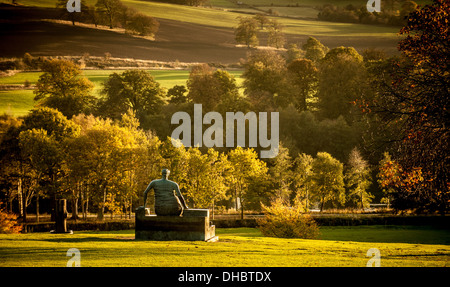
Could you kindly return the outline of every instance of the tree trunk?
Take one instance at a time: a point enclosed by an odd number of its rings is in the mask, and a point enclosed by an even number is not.
[[[37,193],[36,196],[36,222],[39,223],[40,221],[39,203],[39,193]]]
[[[18,181],[18,185],[17,192],[18,190],[18,195],[19,211],[20,217],[23,217],[23,200],[22,183],[22,179],[23,178],[19,177]]]

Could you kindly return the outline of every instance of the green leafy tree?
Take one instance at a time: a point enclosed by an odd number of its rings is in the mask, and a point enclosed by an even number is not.
[[[323,118],[334,119],[342,115],[350,125],[361,118],[360,110],[356,108],[353,102],[361,97],[368,97],[372,91],[369,85],[367,73],[362,61],[362,57],[352,48],[341,47],[330,50],[320,64],[318,95],[318,107]]]
[[[368,164],[368,162],[363,159],[358,149],[354,148],[350,153],[348,162],[345,174],[345,179],[347,190],[347,200],[346,198],[347,205],[354,207],[358,207],[359,209],[368,208],[373,197],[373,195],[367,191],[371,184],[371,170]]]
[[[225,108],[231,104],[240,102],[239,90],[235,78],[227,72],[222,70],[215,70],[207,64],[204,64],[193,67],[189,75],[187,82],[187,87],[189,91],[187,96],[189,100],[195,103],[200,103],[203,105],[203,109],[208,111],[212,110],[218,106]]]
[[[323,211],[324,206],[329,203],[333,206],[337,207],[345,203],[345,190],[344,185],[343,164],[326,152],[319,152],[314,160],[312,164],[312,171],[311,200],[318,201],[320,204],[320,211]]]
[[[313,157],[305,153],[301,153],[294,159],[293,166],[293,188],[295,192],[295,196],[294,201],[297,206],[303,206],[305,211],[308,211],[310,206],[310,194],[311,190],[312,170]]]
[[[116,119],[118,119],[131,108],[138,118],[142,122],[145,116],[151,114],[156,114],[165,103],[166,94],[165,89],[160,86],[154,79],[150,73],[144,70],[127,70],[120,74],[116,73],[111,74],[103,84],[102,94],[103,96],[100,100],[99,113],[106,116]]]
[[[34,92],[35,96],[34,100],[39,101],[40,105],[46,106],[57,109],[69,118],[76,114],[89,112],[95,103],[95,97],[90,94],[94,86],[86,77],[81,76],[82,72],[76,64],[70,61],[55,59],[50,59],[43,62],[41,66],[43,73],[38,79]]]
[[[292,168],[293,162],[288,149],[280,144],[278,153],[276,157],[272,159],[271,165],[269,169],[270,178],[273,183],[273,188],[275,192],[275,197],[280,199],[286,202],[290,202],[291,192],[292,194],[291,186],[293,174],[292,173]]]
[[[284,58],[276,52],[268,50],[261,50],[250,53],[244,66],[245,70],[242,76],[244,78],[243,87],[245,88],[245,92],[250,102],[256,110],[263,110],[272,109],[279,106],[285,106],[289,103],[290,87],[291,87],[288,82],[286,62]]]
[[[264,180],[267,176],[268,169],[265,163],[258,159],[256,152],[252,149],[244,149],[238,146],[238,147],[228,152],[228,158],[231,165],[230,178],[232,190],[231,191],[236,204],[236,209],[240,209],[241,213],[241,219],[244,219],[244,211],[246,203],[251,200],[249,190],[251,185]]]
[[[318,85],[318,69],[311,60],[305,59],[296,59],[289,64],[287,68],[288,70],[288,74],[294,87],[295,94],[294,95],[295,97],[292,102],[298,111],[305,111],[310,109],[308,102],[310,99],[314,98]]]

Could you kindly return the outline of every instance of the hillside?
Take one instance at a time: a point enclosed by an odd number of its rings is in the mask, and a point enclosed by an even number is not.
[[[59,17],[56,9],[37,7],[16,7],[4,6],[0,7],[0,15],[3,20],[0,24],[0,38],[4,44],[0,46],[0,56],[5,57],[21,57],[26,51],[34,56],[45,56],[80,55],[87,53],[93,56],[103,56],[107,51],[114,57],[166,61],[197,62],[211,62],[227,64],[237,63],[240,59],[245,57],[248,49],[235,47],[233,28],[236,17],[242,14],[214,9],[186,7],[184,6],[128,0],[126,4],[134,7],[145,13],[154,17],[159,21],[160,25],[155,41],[139,38],[117,32],[45,21],[41,19],[54,19]],[[317,37],[320,41],[331,48],[338,46],[353,46],[359,51],[370,47],[382,49],[391,54],[396,52],[396,44],[398,40],[394,32],[396,28],[364,25],[336,23],[329,23],[311,20],[307,21],[280,17],[280,21],[285,25],[285,31],[289,43],[303,44],[309,36]]]

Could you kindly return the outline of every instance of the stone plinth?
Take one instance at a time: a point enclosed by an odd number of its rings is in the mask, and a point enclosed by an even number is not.
[[[215,226],[210,224],[209,217],[209,209],[186,209],[181,216],[163,216],[149,215],[148,209],[140,208],[136,209],[135,239],[140,240],[158,240],[167,241],[171,240],[192,241],[215,241],[218,239],[215,235]]]

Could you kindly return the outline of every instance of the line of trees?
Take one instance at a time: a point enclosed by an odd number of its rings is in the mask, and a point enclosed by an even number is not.
[[[74,26],[76,22],[90,23],[96,26],[101,25],[107,26],[112,29],[115,28],[124,28],[128,33],[143,36],[155,36],[159,28],[159,22],[155,19],[123,4],[120,0],[99,0],[93,5],[87,4],[85,0],[81,0],[81,12],[68,12],[66,8],[67,0],[58,0],[55,7],[61,9],[61,18],[70,20]]]
[[[235,36],[235,39],[238,44],[244,44],[249,48],[258,46],[260,43],[260,31],[266,31],[267,35],[267,46],[272,47],[279,49],[285,47],[286,39],[283,32],[283,26],[275,19],[270,19],[266,16],[262,14],[256,14],[255,16],[249,17],[238,17],[239,23],[234,32]]]
[[[210,149],[203,153],[197,148],[174,147],[169,137],[163,141],[150,132],[139,128],[139,122],[130,108],[118,121],[78,113],[69,120],[60,111],[42,106],[33,110],[21,120],[7,115],[2,116],[2,131],[1,152],[3,197],[11,210],[13,200],[18,200],[21,214],[26,222],[27,208],[33,201],[38,218],[40,200],[49,198],[51,203],[57,198],[64,197],[71,201],[72,218],[79,218],[79,210],[85,219],[89,211],[97,211],[99,219],[103,219],[106,213],[131,215],[133,206],[139,204],[142,191],[151,180],[159,177],[161,168],[169,168],[172,172],[172,179],[178,182],[190,206],[194,207],[211,208],[214,213],[217,208],[234,208],[241,211],[242,218],[246,209],[260,210],[260,203],[268,204],[273,198],[282,198],[288,201],[301,201],[306,209],[318,203],[321,210],[325,207],[367,208],[371,197],[367,189],[370,183],[369,168],[356,149],[352,152],[345,170],[343,164],[325,152],[318,153],[315,159],[303,153],[292,159],[287,148],[281,147],[279,155],[268,162],[261,161],[254,150],[238,147],[225,153]]]
[[[34,92],[40,106],[22,119],[3,115],[1,123],[1,194],[10,205],[12,199],[18,199],[23,209],[38,196],[69,196],[73,199],[79,198],[87,211],[87,202],[92,202],[100,214],[131,208],[149,180],[158,177],[161,167],[169,168],[193,205],[201,207],[233,206],[239,210],[256,209],[274,197],[303,203],[309,207],[317,203],[319,208],[338,207],[363,208],[382,191],[396,210],[414,209],[420,211],[448,211],[448,89],[449,85],[448,56],[448,1],[435,0],[433,4],[410,14],[408,24],[401,30],[406,36],[399,44],[401,55],[388,58],[378,51],[368,50],[360,54],[351,47],[328,48],[312,37],[300,48],[292,45],[286,53],[267,50],[251,51],[244,63],[242,88],[228,72],[215,69],[205,64],[193,68],[185,86],[175,86],[168,90],[161,87],[146,70],[132,70],[111,74],[104,83],[100,98],[92,97],[92,85],[73,63],[56,59],[46,60]],[[203,147],[190,149],[174,148],[168,137],[171,133],[170,119],[174,112],[185,111],[192,116],[194,103],[204,104],[203,112],[252,111],[278,111],[280,116],[280,136],[282,145],[276,158],[263,161],[257,158],[257,150],[222,148],[208,150]]]
[[[358,7],[352,4],[350,4],[344,7],[340,7],[330,4],[323,5],[320,12],[318,14],[318,19],[320,20],[338,22],[354,23],[382,25],[401,26],[405,25],[407,22],[406,17],[417,8],[418,4],[413,1],[407,0],[386,0],[381,2],[381,12],[377,13],[378,12],[371,13],[367,11],[366,3]]]

